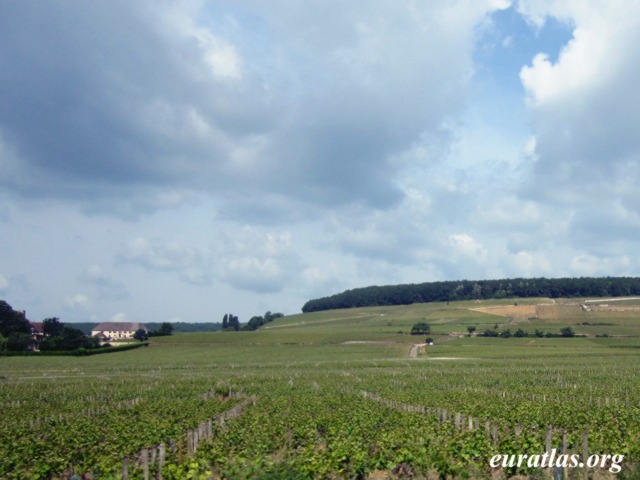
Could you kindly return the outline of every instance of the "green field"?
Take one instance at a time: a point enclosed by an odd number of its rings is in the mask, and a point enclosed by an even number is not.
[[[549,438],[553,448],[562,448],[563,431],[568,452],[582,454],[586,438],[589,454],[624,454],[622,473],[610,474],[609,465],[587,472],[591,478],[631,478],[640,455],[640,312],[603,307],[584,310],[576,300],[519,299],[518,306],[542,304],[536,314],[501,316],[470,309],[513,305],[513,301],[455,302],[328,311],[289,316],[277,320],[258,331],[181,334],[155,338],[150,347],[114,354],[85,357],[0,357],[0,478],[29,478],[122,478],[123,458],[127,455],[129,478],[145,478],[142,447],[167,446],[161,473],[164,479],[203,478],[509,478],[517,474],[550,479],[551,470],[532,467],[489,468],[490,457],[498,453],[543,453]],[[425,340],[408,334],[414,322],[429,322],[435,344],[427,348],[426,356],[410,357],[412,346]],[[522,328],[531,335],[520,338],[488,338],[466,335],[469,325],[480,331]],[[184,432],[212,420],[210,438],[199,441],[196,452]],[[554,333],[569,325],[582,338],[542,338],[532,336],[536,329]],[[239,405],[243,408],[236,418],[220,422],[220,415]],[[157,456],[146,463],[150,478],[159,473]],[[585,478],[582,468],[566,469],[570,478]],[[637,300],[615,304],[633,308]]]

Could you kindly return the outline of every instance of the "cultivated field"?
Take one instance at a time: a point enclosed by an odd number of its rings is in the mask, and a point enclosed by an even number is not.
[[[224,332],[209,334],[181,334],[158,339],[147,349],[89,357],[9,357],[0,359],[0,478],[8,478],[117,478],[195,478],[508,478],[519,473],[549,479],[551,470],[512,467],[491,469],[488,462],[495,453],[541,453],[550,446],[579,454],[625,454],[624,471],[615,475],[604,469],[567,469],[571,478],[629,478],[640,457],[640,321],[634,310],[583,309],[576,302],[556,302],[555,316],[498,315],[477,309],[513,308],[513,301],[443,303],[330,311],[283,317],[258,332]],[[496,327],[556,333],[566,325],[585,338],[488,338],[464,336],[471,325],[479,332]],[[435,345],[427,347],[427,356],[409,357],[412,346],[425,338],[407,335],[415,322],[429,322]],[[540,305],[555,306],[548,298],[517,302],[530,309]]]

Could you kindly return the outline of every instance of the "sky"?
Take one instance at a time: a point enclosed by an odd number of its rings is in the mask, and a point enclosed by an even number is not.
[[[640,276],[640,134],[640,3],[620,0],[516,0],[226,1],[111,0],[107,2],[39,1],[0,3],[0,297],[35,321],[54,316],[64,321],[217,322],[230,312],[244,322],[267,311],[297,314],[307,300],[363,286],[448,280],[526,277]]]

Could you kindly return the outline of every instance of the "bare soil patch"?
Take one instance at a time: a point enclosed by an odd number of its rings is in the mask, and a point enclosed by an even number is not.
[[[536,316],[537,305],[505,305],[503,306],[481,307],[475,308],[471,308],[471,310],[498,316],[503,317],[522,317],[527,318]]]

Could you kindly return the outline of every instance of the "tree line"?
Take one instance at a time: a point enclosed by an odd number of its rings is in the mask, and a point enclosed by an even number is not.
[[[0,351],[25,351],[37,348],[42,351],[68,351],[80,349],[90,349],[99,348],[99,339],[86,337],[83,332],[77,329],[66,326],[56,317],[52,317],[42,320],[42,338],[37,340],[34,337],[31,324],[26,317],[25,312],[15,311],[5,300],[0,300]]]
[[[303,313],[310,312],[346,308],[351,308],[371,306],[406,305],[416,303],[443,302],[463,300],[542,297],[556,298],[591,297],[612,297],[640,295],[640,277],[597,277],[563,278],[553,279],[541,277],[541,278],[522,278],[491,280],[477,280],[445,281],[383,286],[372,286],[347,290],[341,293],[307,301],[302,308]]]
[[[268,311],[262,316],[253,316],[246,324],[241,324],[237,316],[230,314],[225,314],[222,321],[222,331],[254,331],[266,324],[271,322],[276,319],[285,316],[281,313],[273,313]]]

